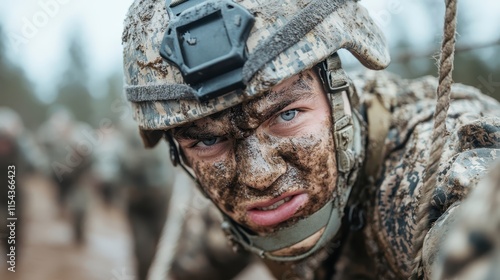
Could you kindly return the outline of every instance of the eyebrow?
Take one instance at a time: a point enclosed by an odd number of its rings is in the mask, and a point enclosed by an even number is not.
[[[215,137],[220,136],[220,133],[216,133],[203,128],[198,127],[194,124],[190,124],[190,125],[183,126],[175,128],[174,129],[172,133],[173,137],[177,139],[188,140],[193,140],[206,139]]]
[[[314,96],[312,89],[308,88],[301,87],[299,88],[292,88],[294,89],[286,88],[277,92],[273,92],[267,93],[267,98],[273,98],[273,97],[285,94],[284,91],[289,93],[286,95],[291,95],[291,98],[288,98],[280,102],[269,106],[260,112],[256,112],[256,114],[251,114],[260,119],[266,120],[278,113],[280,111],[292,104],[300,100],[311,100]]]

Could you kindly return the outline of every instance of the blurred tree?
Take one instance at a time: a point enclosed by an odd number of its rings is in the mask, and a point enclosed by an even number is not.
[[[454,80],[466,84],[479,88],[483,93],[491,96],[500,101],[500,63],[496,57],[496,63],[490,64],[480,58],[481,53],[481,49],[477,50],[457,53],[455,61]],[[500,46],[491,47],[500,51]]]
[[[125,113],[123,107],[126,103],[122,94],[123,82],[123,72],[117,71],[110,75],[105,82],[105,86],[101,86],[106,90],[105,96],[101,98],[94,103],[94,111],[96,112],[95,116],[97,117],[98,121],[104,118],[110,119],[113,123],[117,123],[124,113]]]
[[[39,126],[46,115],[47,110],[46,105],[42,104],[35,96],[32,90],[32,86],[25,76],[24,72],[17,66],[12,63],[7,57],[5,52],[7,39],[5,34],[1,25],[0,26],[0,97],[1,95],[0,106],[6,106],[11,108],[20,114],[26,127],[27,127],[32,129]]]
[[[397,26],[394,31],[398,33],[398,40],[396,45],[391,51],[393,61],[388,69],[392,72],[397,73],[401,76],[407,78],[414,78],[426,75],[437,76],[437,63],[439,51],[441,46],[444,10],[444,3],[438,2],[431,0],[427,0],[418,2],[429,14],[428,20],[431,20],[432,30],[428,30],[432,37],[427,49],[420,49],[411,43],[411,38],[412,34],[408,24],[404,21],[413,20],[403,17],[395,17],[394,26]],[[489,59],[485,59],[486,49],[493,48],[500,51],[500,45],[498,44],[485,48],[484,45],[477,44],[471,39],[475,33],[469,28],[474,18],[465,8],[458,11],[457,28],[458,32],[457,41],[457,52],[455,57],[453,77],[455,82],[466,84],[479,88],[484,93],[500,100],[500,59],[497,55]],[[490,41],[492,43],[498,42],[500,38],[496,37],[492,37]]]
[[[55,102],[66,107],[71,111],[77,120],[87,122],[95,125],[93,118],[93,111],[92,107],[93,99],[88,89],[89,77],[86,62],[87,57],[83,49],[84,43],[81,38],[81,32],[80,28],[76,28],[71,33],[69,41],[67,68],[61,77],[59,84],[58,94]]]

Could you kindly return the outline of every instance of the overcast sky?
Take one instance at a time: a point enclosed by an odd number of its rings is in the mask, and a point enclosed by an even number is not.
[[[37,94],[43,101],[50,102],[54,97],[55,87],[59,77],[66,67],[65,62],[70,32],[80,30],[91,76],[94,85],[99,84],[110,74],[121,69],[121,36],[124,16],[132,0],[87,0],[83,1],[73,0],[37,0],[7,1],[0,2],[0,17],[8,36],[8,55],[22,67],[37,89]],[[428,31],[434,28],[433,19],[437,17],[442,22],[443,10],[430,12],[415,1],[403,0],[363,0],[362,4],[367,7],[372,15],[385,32],[390,42],[394,44],[396,37],[400,35],[397,30],[400,18],[411,31],[412,44],[426,49],[436,35]],[[467,39],[474,42],[487,42],[500,38],[499,25],[500,1],[494,0],[475,1],[471,0],[460,0],[461,12],[472,18],[467,29],[471,31]],[[437,1],[439,6],[444,6],[444,1]]]
[[[53,97],[57,79],[65,69],[69,35],[76,30],[80,30],[85,53],[88,59],[87,63],[94,85],[105,79],[110,73],[121,69],[121,36],[125,14],[132,0],[36,0],[30,0],[16,1],[10,0],[0,3],[0,17],[4,24],[10,42],[8,52],[9,56],[19,63],[36,86],[38,96],[45,101],[50,101]]]

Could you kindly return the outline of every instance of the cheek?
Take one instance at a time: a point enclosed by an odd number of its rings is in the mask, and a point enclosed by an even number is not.
[[[328,126],[322,126],[322,127],[307,135],[300,137],[293,138],[289,141],[293,144],[289,156],[291,156],[292,163],[307,173],[311,173],[322,170],[323,172],[328,170],[335,169],[335,157],[334,150],[335,148],[332,134]]]
[[[331,196],[324,193],[331,194],[335,187],[337,175],[336,160],[334,150],[334,142],[330,130],[326,129],[322,129],[315,133],[301,138],[291,139],[292,147],[290,154],[283,156],[288,157],[288,162],[296,168],[302,176],[302,180],[307,184],[311,202],[309,205],[314,205],[314,210],[318,210],[325,202],[329,200]]]
[[[205,192],[216,205],[227,213],[233,212],[233,206],[232,206],[234,199],[236,190],[234,182],[235,180],[235,161],[231,158],[225,157],[215,162],[199,161],[191,161],[196,176]]]

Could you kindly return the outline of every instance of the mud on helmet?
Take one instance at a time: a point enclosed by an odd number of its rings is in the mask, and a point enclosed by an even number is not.
[[[331,103],[338,173],[336,190],[329,202],[314,214],[268,236],[257,236],[250,234],[228,217],[224,217],[223,227],[232,240],[249,250],[271,260],[286,261],[301,260],[316,251],[337,234],[347,201],[364,157],[359,116],[344,112],[344,103],[350,103],[354,110],[355,97],[352,88],[336,53],[340,49],[347,49],[366,67],[376,70],[386,68],[390,61],[384,37],[365,9],[354,0],[186,0],[161,1],[147,0],[135,0],[127,15],[123,37],[124,54],[125,92],[131,104],[146,147],[153,147],[166,135],[170,142],[175,163],[180,161],[176,144],[165,132],[173,128],[210,115],[262,95],[284,80],[318,65],[320,75]],[[274,256],[268,252],[288,247],[307,238],[325,226],[325,231],[315,246],[305,253],[295,256]]]

